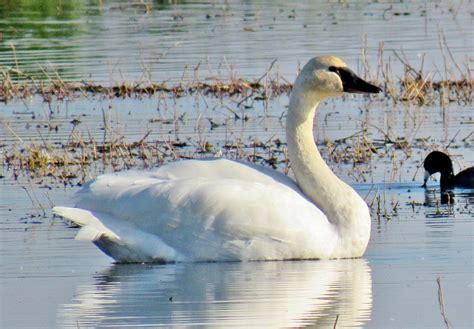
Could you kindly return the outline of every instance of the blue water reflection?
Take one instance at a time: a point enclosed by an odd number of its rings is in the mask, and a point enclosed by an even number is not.
[[[164,265],[114,265],[96,276],[92,283],[77,286],[76,297],[69,303],[61,306],[58,315],[59,326],[102,327],[126,325],[155,326],[210,326],[227,327],[235,325],[253,327],[296,327],[313,324],[319,327],[332,327],[337,318],[338,327],[353,326],[362,326],[370,319],[372,304],[372,282],[370,268],[364,258],[353,260],[289,262],[216,263],[174,264]]]

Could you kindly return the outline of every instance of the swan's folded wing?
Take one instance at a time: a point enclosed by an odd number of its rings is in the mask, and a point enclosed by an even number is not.
[[[176,253],[175,250],[167,245],[157,236],[144,231],[137,227],[131,222],[121,220],[104,213],[98,213],[76,208],[60,207],[53,208],[54,213],[80,226],[81,227],[75,238],[77,240],[90,241],[97,245],[103,252],[120,262],[173,262],[179,260],[186,260],[182,256]]]
[[[81,227],[80,231],[78,233],[75,238],[76,240],[89,241],[97,241],[101,236],[105,236],[109,239],[119,241],[120,237],[115,233],[104,225],[101,220],[94,216],[90,211],[82,209],[77,208],[63,207],[54,207],[52,210],[54,214],[62,217]]]
[[[164,179],[144,173],[131,173],[127,175],[106,175],[95,181],[83,190],[78,201],[78,207],[90,210],[95,214],[101,213],[114,220],[113,225],[120,228],[122,224],[135,226],[141,231],[156,236],[177,252],[193,260],[243,260],[305,258],[323,258],[332,251],[333,246],[337,241],[337,234],[323,213],[299,192],[291,187],[276,181],[263,182],[228,178],[198,177],[175,179]]]

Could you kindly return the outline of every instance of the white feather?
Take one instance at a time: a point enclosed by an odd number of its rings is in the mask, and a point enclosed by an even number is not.
[[[102,237],[102,236],[106,236],[107,238],[119,241],[120,239],[115,233],[104,226],[104,224],[89,211],[81,209],[76,208],[60,207],[53,207],[53,213],[69,220],[75,224],[82,226],[75,238],[76,240],[85,241],[95,241]]]

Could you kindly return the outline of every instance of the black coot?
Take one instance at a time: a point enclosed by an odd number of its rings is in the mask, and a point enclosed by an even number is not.
[[[454,175],[452,162],[448,155],[442,152],[437,151],[433,151],[425,158],[424,163],[425,174],[423,187],[426,187],[426,183],[431,175],[438,172],[441,174],[440,185],[442,191],[455,188],[463,188],[474,189],[474,167],[470,167],[460,172],[456,175]]]

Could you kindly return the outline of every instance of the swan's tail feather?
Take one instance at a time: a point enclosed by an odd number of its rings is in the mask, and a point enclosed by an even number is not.
[[[89,211],[77,208],[63,207],[54,207],[52,210],[54,214],[58,215],[82,227],[81,228],[74,239],[84,241],[96,241],[103,237],[120,244],[120,237],[108,228],[96,217]]]
[[[138,229],[135,225],[122,220],[118,220],[104,213],[97,213],[77,208],[63,207],[53,207],[53,213],[60,216],[73,223],[81,227],[75,238],[76,240],[91,241],[105,253],[119,262],[130,263],[157,262],[161,263],[166,262],[172,262],[176,261],[178,256],[175,250],[169,246],[156,236]]]

